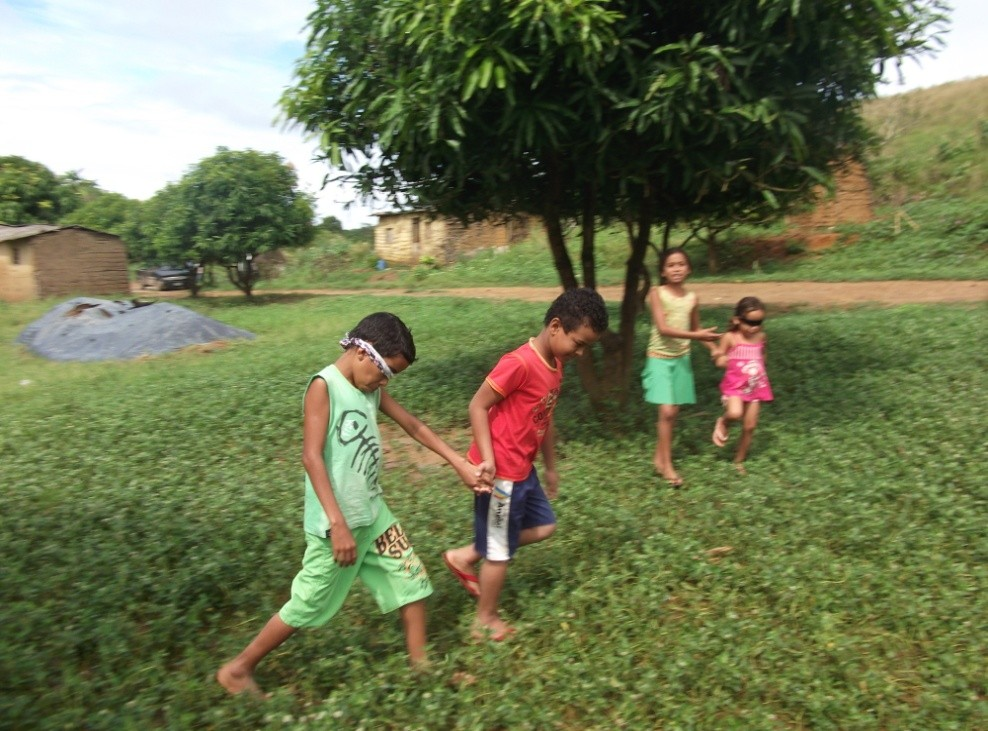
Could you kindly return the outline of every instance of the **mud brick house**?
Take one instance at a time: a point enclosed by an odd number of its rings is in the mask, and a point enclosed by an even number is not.
[[[0,225],[0,300],[11,302],[45,297],[80,294],[91,295],[125,293],[129,288],[126,247],[118,236],[77,226],[31,225],[12,226]]]
[[[486,221],[473,223],[467,226],[452,218],[434,217],[423,211],[382,213],[374,231],[374,250],[379,259],[389,263],[406,264],[416,264],[427,258],[438,264],[450,264],[467,252],[508,246],[528,238],[532,224],[527,217],[513,217],[498,221]]]

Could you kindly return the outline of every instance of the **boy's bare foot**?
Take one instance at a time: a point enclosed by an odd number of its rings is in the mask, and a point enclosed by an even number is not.
[[[723,417],[719,417],[716,421],[712,436],[712,441],[715,446],[720,447],[724,447],[727,441],[729,435]]]
[[[234,663],[227,663],[218,670],[215,677],[218,683],[232,695],[246,693],[253,697],[265,700],[271,696],[263,692],[256,683],[252,674],[238,670]]]
[[[499,618],[487,623],[475,622],[471,634],[472,638],[476,641],[486,641],[501,642],[516,632],[515,628],[509,625]]]
[[[746,475],[748,474],[745,466],[743,462],[734,462],[734,466],[737,472],[742,475]]]

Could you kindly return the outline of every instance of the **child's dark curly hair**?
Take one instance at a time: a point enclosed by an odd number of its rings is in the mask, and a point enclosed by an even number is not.
[[[570,332],[585,324],[589,326],[595,333],[600,334],[607,330],[609,322],[609,316],[603,299],[598,292],[590,288],[577,288],[567,290],[557,297],[548,309],[544,318],[543,324],[548,325],[554,318],[558,318],[563,327],[564,332]]]
[[[349,332],[349,336],[362,339],[372,344],[381,356],[386,358],[401,354],[410,366],[416,358],[416,349],[411,332],[401,319],[389,312],[377,312],[366,316]]]

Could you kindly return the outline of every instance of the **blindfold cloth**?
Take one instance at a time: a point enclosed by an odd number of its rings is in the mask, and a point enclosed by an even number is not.
[[[382,356],[378,352],[371,343],[359,338],[351,337],[348,332],[343,339],[339,341],[340,345],[345,350],[350,347],[355,346],[361,348],[372,360],[386,378],[390,379],[395,376]]]

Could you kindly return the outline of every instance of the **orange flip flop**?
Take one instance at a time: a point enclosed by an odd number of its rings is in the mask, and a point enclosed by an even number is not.
[[[479,581],[476,576],[460,570],[449,560],[447,554],[443,553],[443,559],[445,564],[467,593],[476,598],[480,596],[479,585]]]

